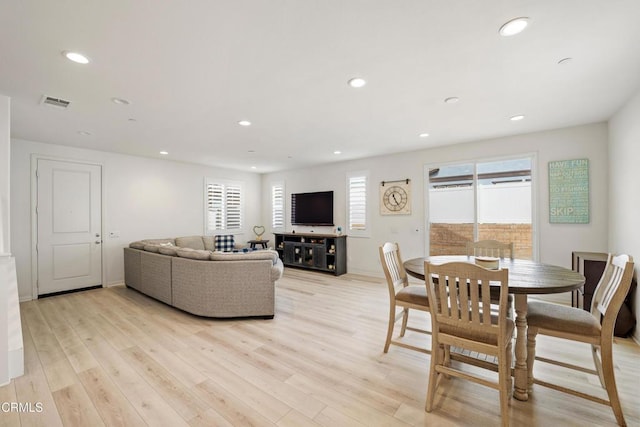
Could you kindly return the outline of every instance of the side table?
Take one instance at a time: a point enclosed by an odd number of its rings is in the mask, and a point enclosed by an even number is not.
[[[249,240],[248,243],[250,244],[250,248],[255,249],[258,244],[262,246],[263,249],[267,249],[267,245],[269,241],[270,240]]]

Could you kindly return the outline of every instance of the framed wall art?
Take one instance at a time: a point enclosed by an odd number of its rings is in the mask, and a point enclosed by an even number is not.
[[[548,163],[549,185],[549,223],[582,224],[589,223],[589,163],[588,159],[578,159],[574,160],[552,161]]]
[[[383,215],[406,215],[411,214],[411,190],[409,178],[404,180],[390,181],[382,181],[380,184],[380,213]]]

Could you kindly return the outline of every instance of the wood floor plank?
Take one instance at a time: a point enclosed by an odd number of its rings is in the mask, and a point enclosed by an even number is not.
[[[188,421],[191,427],[209,427],[213,426],[220,427],[234,427],[234,424],[233,424],[213,409],[210,409],[205,412],[197,415],[197,416]]]
[[[52,392],[54,399],[64,425],[83,426],[94,426],[96,427],[105,425],[95,407],[90,400],[81,384],[77,383]]]
[[[174,426],[187,425],[186,421],[170,407],[166,401],[141,377],[129,363],[120,356],[116,350],[103,339],[94,337],[86,341],[89,349],[110,378],[118,387],[120,391],[124,394],[144,420],[150,425]]]
[[[278,427],[298,427],[302,426],[315,427],[321,427],[321,425],[304,415],[294,410],[292,410],[288,413],[277,422]]]
[[[219,377],[217,370],[210,367],[218,366],[250,383],[255,387],[263,392],[271,395],[286,405],[283,407],[285,412],[290,407],[311,419],[324,408],[325,404],[314,398],[302,390],[298,389],[271,375],[269,371],[265,371],[253,365],[250,361],[255,356],[249,355],[243,356],[237,353],[228,354],[215,351],[207,347],[201,347],[196,357],[193,352],[183,354],[183,357],[198,365],[202,369],[207,371],[210,377],[214,379]],[[271,366],[275,365],[277,361],[272,361]]]
[[[273,426],[276,425],[256,410],[259,408],[254,408],[247,404],[244,399],[233,394],[219,384],[212,380],[207,380],[194,388],[200,395],[204,399],[208,402],[216,412],[220,414],[233,425],[258,427],[263,426]]]
[[[0,427],[5,427],[20,426],[20,421],[19,412],[10,408],[12,406],[6,407],[6,405],[18,404],[14,382],[8,385],[0,388],[0,404],[4,405],[0,419]]]
[[[337,276],[287,268],[276,286],[276,314],[273,320],[255,319],[213,320],[190,315],[121,285],[21,303],[26,373],[0,389],[0,400],[41,405],[42,411],[0,414],[0,425],[34,426],[118,425],[262,426],[421,426],[425,425],[452,426],[500,425],[500,411],[497,391],[456,378],[444,381],[437,391],[433,412],[424,412],[430,355],[395,346],[382,353],[387,324],[388,296],[384,279],[350,275]],[[511,425],[616,426],[616,421],[611,408],[536,385],[527,403],[511,399],[509,413]],[[640,363],[640,346],[630,339],[615,338],[614,351],[616,378],[623,410],[628,425],[640,425]],[[597,378],[535,362],[536,374],[547,381],[575,386],[587,393],[605,395]],[[537,352],[551,358],[562,358],[591,367],[590,349],[542,335],[537,340]],[[429,348],[429,336],[408,331],[402,341]],[[429,314],[412,312],[408,323],[415,327],[429,327]]]
[[[110,427],[146,426],[146,424],[136,411],[132,405],[108,376],[101,367],[95,367],[80,373],[79,377],[89,397],[93,403],[105,424]]]
[[[31,335],[31,330],[28,325],[26,317],[22,317],[23,327],[23,339],[25,366],[25,374],[12,380],[11,384],[5,387],[15,386],[15,391],[17,402],[22,403],[40,404],[42,408],[42,412],[20,412],[20,425],[25,427],[32,426],[61,426],[63,425],[41,364],[38,353]]]
[[[207,411],[210,407],[205,403],[172,375],[169,370],[162,366],[138,347],[134,347],[120,351],[120,353],[123,357],[137,372],[148,383],[154,388],[172,408],[186,420],[194,418],[200,414]]]

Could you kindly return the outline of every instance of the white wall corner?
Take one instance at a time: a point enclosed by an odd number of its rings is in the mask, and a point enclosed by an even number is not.
[[[0,255],[0,283],[5,283],[7,286],[0,290],[3,295],[0,296],[0,301],[7,309],[3,311],[6,316],[6,326],[0,333],[0,339],[3,339],[7,344],[6,360],[2,360],[2,367],[0,367],[0,384],[6,384],[12,379],[24,374],[24,353],[20,309],[18,298],[17,278],[15,264],[15,258],[5,255]],[[0,355],[0,359],[5,355]]]

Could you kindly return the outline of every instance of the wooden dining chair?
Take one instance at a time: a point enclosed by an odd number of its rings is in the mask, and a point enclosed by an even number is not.
[[[431,305],[432,331],[432,352],[425,410],[431,413],[437,385],[441,382],[440,376],[453,376],[469,380],[499,390],[502,425],[509,425],[508,408],[512,385],[511,372],[512,340],[514,329],[514,321],[507,317],[508,305],[508,269],[489,270],[471,263],[454,262],[438,265],[432,264],[427,261],[424,268],[427,292]],[[447,346],[454,347],[484,354],[497,358],[498,368],[498,381],[466,371],[453,368],[447,359],[446,350]],[[500,288],[497,316],[492,314],[489,288],[491,284]]]
[[[467,242],[466,248],[467,252],[467,256],[481,256],[501,258],[505,258],[507,250],[509,253],[509,258],[513,260],[515,257],[514,246],[513,242],[505,243],[494,240],[478,240],[480,241]],[[512,319],[514,317],[513,308],[513,296],[509,294],[509,299],[508,303],[509,309],[509,315]],[[492,303],[496,303],[499,297],[498,288],[492,288],[491,293]]]
[[[529,386],[534,383],[610,406],[619,425],[626,425],[619,399],[615,380],[612,349],[614,329],[617,316],[631,285],[634,267],[633,258],[628,255],[614,256],[610,254],[602,276],[593,296],[590,312],[582,309],[543,302],[531,301],[528,305],[527,360]],[[534,359],[597,375],[610,400],[606,400],[555,384],[537,380],[533,376]],[[591,344],[595,370],[545,358],[536,357],[535,352],[536,335],[541,334]]]
[[[469,256],[482,256],[502,258],[506,258],[506,252],[509,251],[509,258],[514,259],[515,257],[514,246],[513,242],[508,243],[504,243],[494,240],[479,240],[481,241],[467,242],[466,247],[468,257]]]
[[[423,333],[430,334],[429,330],[407,326],[408,321],[409,311],[411,309],[429,312],[429,302],[427,296],[425,286],[409,285],[408,277],[403,265],[398,244],[388,242],[379,247],[380,259],[388,286],[390,304],[387,335],[384,348],[384,353],[388,352],[390,344],[396,345],[425,353],[430,353],[429,349],[419,347],[400,341],[393,339],[393,334],[395,323],[402,317],[402,324],[399,336],[404,337],[406,330]],[[401,312],[397,312],[398,307],[402,308]]]

